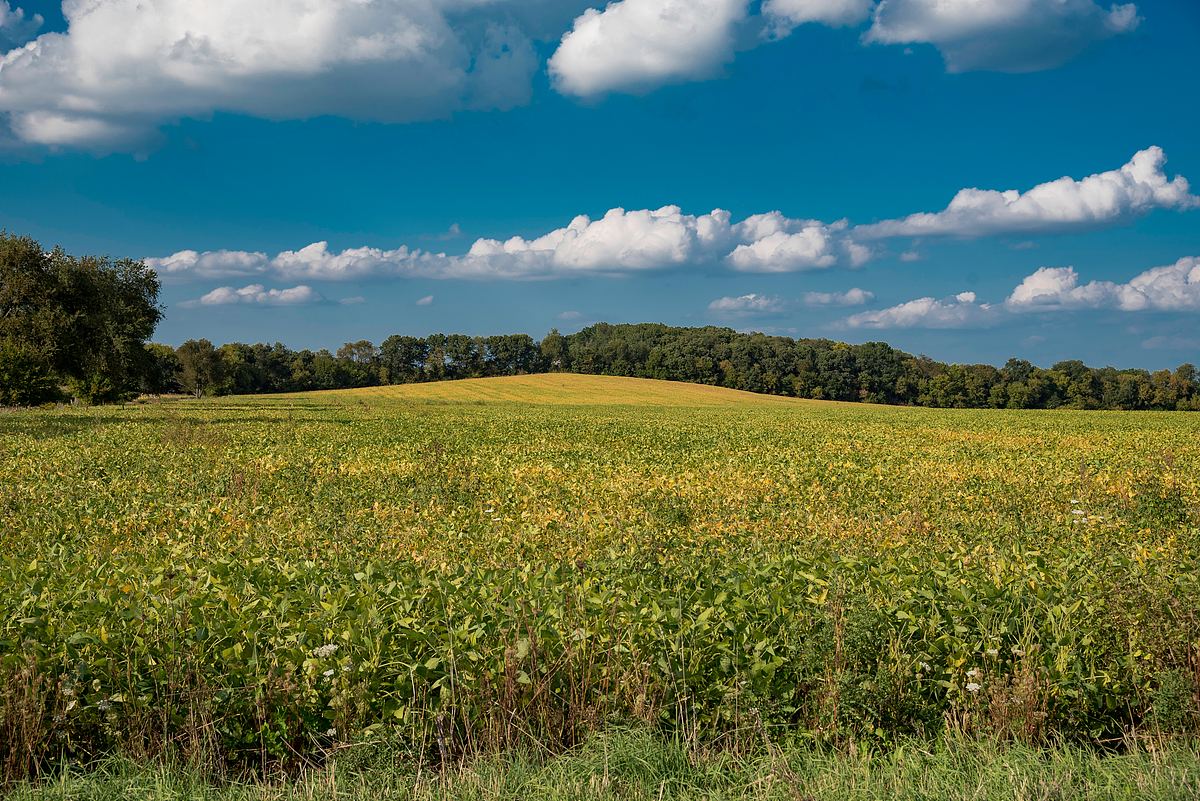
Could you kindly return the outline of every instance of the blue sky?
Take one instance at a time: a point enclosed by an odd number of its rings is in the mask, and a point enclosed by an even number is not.
[[[1200,359],[1200,94],[1194,77],[1200,3],[1156,0],[1114,6],[1082,0],[785,0],[631,0],[609,4],[564,0],[264,0],[260,3],[110,0],[0,2],[0,190],[0,226],[76,252],[147,258],[163,276],[166,317],[155,338],[176,344],[190,337],[324,347],[400,333],[575,330],[595,320],[708,325],[855,341],[878,340],[944,360],[1001,362],[1010,356],[1156,368]]]

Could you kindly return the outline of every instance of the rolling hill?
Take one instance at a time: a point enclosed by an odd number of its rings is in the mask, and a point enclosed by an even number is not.
[[[735,406],[826,405],[825,402],[766,395],[705,385],[650,379],[559,373],[472,379],[303,393],[266,397],[312,399],[335,403],[425,402],[448,403],[512,403],[558,405],[637,405],[690,407]]]

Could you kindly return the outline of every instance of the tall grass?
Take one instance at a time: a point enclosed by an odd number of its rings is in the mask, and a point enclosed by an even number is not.
[[[197,771],[113,760],[87,770],[70,771],[39,784],[23,784],[13,789],[8,801],[105,801],[114,799],[170,801],[450,801],[569,799],[665,801],[669,799],[824,801],[1140,801],[1200,798],[1200,750],[1185,743],[1115,754],[1064,747],[1043,750],[979,740],[947,739],[936,743],[906,742],[888,750],[797,748],[740,758],[727,752],[697,752],[642,731],[612,731],[557,757],[510,753],[482,758],[439,771],[421,770],[383,751],[366,760],[345,760],[291,779],[213,784]]]

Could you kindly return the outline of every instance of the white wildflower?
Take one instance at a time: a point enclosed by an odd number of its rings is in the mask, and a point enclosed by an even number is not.
[[[971,682],[966,685],[966,690],[972,693],[977,693],[981,689],[981,685],[977,683]]]
[[[332,727],[326,731],[325,734],[326,737],[333,737],[337,735],[337,729]]]
[[[1078,509],[1074,509],[1070,511],[1074,515],[1084,515],[1086,514],[1084,510]]]
[[[326,677],[332,677],[335,673],[336,672],[332,669],[328,669],[330,670],[327,670],[322,674]]]
[[[979,675],[979,670],[975,668],[970,669],[972,670],[967,671],[966,676],[970,678],[973,678]]]
[[[986,655],[990,657],[997,657],[999,653],[998,649],[992,649],[986,650]]]
[[[330,657],[337,651],[339,646],[336,644],[325,644],[314,649],[311,653],[312,656],[319,659],[324,659]]]

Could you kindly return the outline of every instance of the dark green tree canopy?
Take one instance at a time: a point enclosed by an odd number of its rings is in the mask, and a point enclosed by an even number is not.
[[[679,328],[656,324],[614,325],[601,323],[566,336],[553,329],[540,343],[525,334],[486,336],[435,333],[425,337],[389,336],[378,349],[369,341],[347,343],[335,352],[292,351],[282,345],[228,343],[217,350],[205,341],[185,343],[177,355],[183,367],[178,379],[188,391],[209,394],[299,391],[559,371],[642,377],[710,384],[755,392],[819,399],[960,408],[1084,408],[1185,410],[1200,409],[1200,391],[1194,366],[1186,364],[1173,371],[1093,369],[1077,361],[1062,362],[1047,370],[1015,358],[1003,366],[946,364],[900,351],[878,341],[855,345],[823,339],[792,339],[717,327]],[[204,390],[196,389],[198,352],[215,361],[204,369]]]
[[[54,399],[64,383],[76,397],[87,402],[110,402],[138,392],[151,361],[145,345],[162,316],[157,300],[160,285],[156,274],[140,262],[126,259],[115,261],[102,257],[73,257],[58,248],[47,252],[33,239],[0,233],[0,403],[36,403]]]

